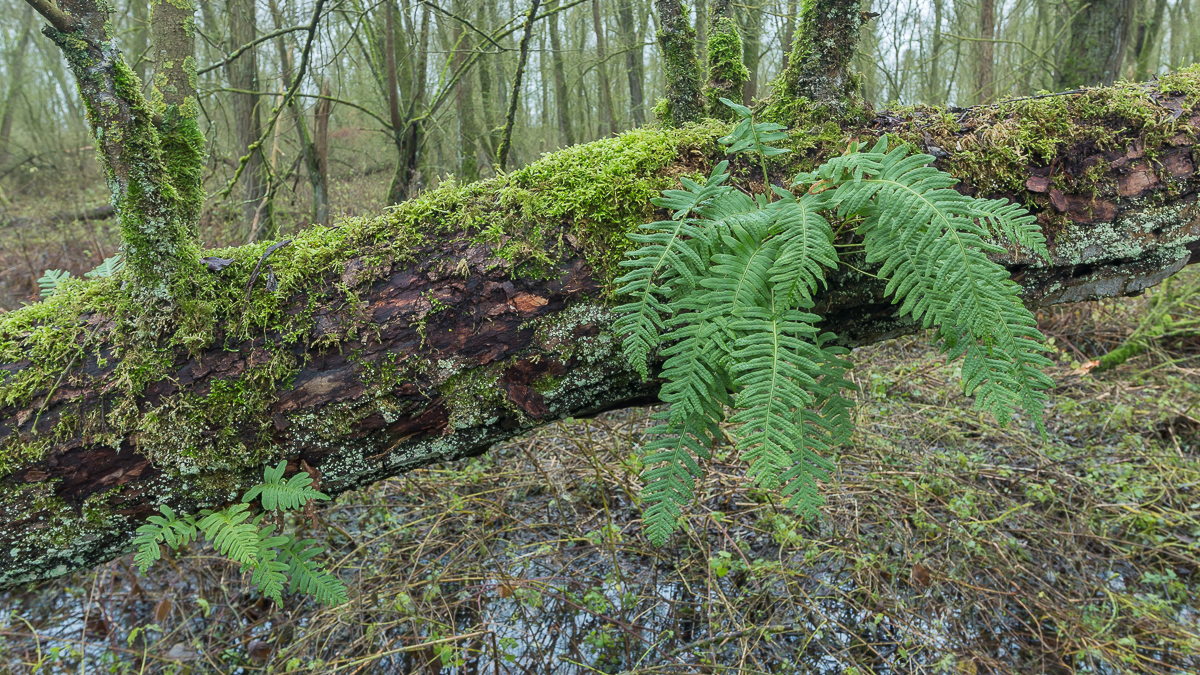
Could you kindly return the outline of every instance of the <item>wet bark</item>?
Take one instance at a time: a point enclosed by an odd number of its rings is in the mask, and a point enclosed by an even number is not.
[[[0,409],[0,448],[42,437],[45,451],[8,461],[0,484],[0,587],[45,578],[104,562],[128,550],[134,529],[163,502],[184,513],[225,503],[258,481],[262,462],[286,458],[293,473],[303,461],[322,472],[322,488],[333,495],[421,466],[484,453],[493,444],[562,417],[585,417],[607,409],[655,403],[658,381],[643,381],[627,367],[612,329],[607,279],[588,264],[606,239],[585,240],[573,217],[545,224],[563,246],[551,252],[550,268],[525,274],[468,230],[431,235],[402,263],[389,254],[393,242],[375,241],[350,261],[314,267],[302,290],[277,299],[283,316],[307,316],[300,332],[266,329],[240,340],[218,320],[210,346],[191,351],[182,347],[155,356],[159,374],[130,400],[110,381],[129,344],[119,318],[85,310],[68,324],[85,326],[94,343],[74,359],[56,362],[62,377]],[[1180,110],[1180,132],[1171,138],[1131,135],[1101,149],[1090,143],[1062,147],[1057,157],[1026,167],[1025,189],[1014,195],[1037,215],[1048,237],[1053,263],[1045,264],[1014,254],[1001,260],[1023,286],[1029,307],[1139,293],[1200,258],[1200,178],[1195,171],[1200,111],[1178,97],[1160,97],[1152,113],[1162,120]],[[825,324],[849,345],[865,344],[919,330],[888,301],[879,282],[847,267],[830,274],[830,287],[815,300]],[[209,406],[280,359],[296,365],[292,375],[262,394],[260,408],[228,415],[220,425],[178,424],[194,447],[220,442],[240,447],[257,459],[184,460],[152,447],[153,424],[183,416],[187,406]],[[60,421],[99,419],[122,406],[140,420],[132,433],[64,432]],[[865,139],[883,132],[920,135],[929,121],[883,115],[866,127],[846,131]],[[1016,122],[969,111],[960,116],[963,145],[972,146],[999,126]],[[674,164],[654,169],[663,176],[707,170],[719,158],[687,145]],[[8,374],[46,366],[32,350],[0,366]],[[437,232],[454,210],[426,214],[417,231]],[[500,210],[499,184],[479,187],[481,203]],[[256,260],[262,248],[235,252],[244,270]],[[1078,194],[1062,194],[1050,179],[1076,180]],[[957,158],[938,148],[943,167]],[[243,281],[229,282],[240,299]],[[261,284],[250,297],[263,300]],[[969,175],[961,188],[973,192]]]

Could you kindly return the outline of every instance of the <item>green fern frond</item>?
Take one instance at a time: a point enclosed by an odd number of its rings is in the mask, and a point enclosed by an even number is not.
[[[835,269],[839,260],[833,244],[834,235],[829,223],[821,214],[830,199],[825,193],[813,194],[805,193],[797,200],[791,192],[771,186],[782,199],[771,205],[774,212],[771,230],[784,244],[770,272],[770,281],[785,306],[796,306],[800,297],[810,297],[825,280],[822,266]]]
[[[689,503],[693,499],[694,480],[703,474],[695,458],[708,458],[712,430],[709,424],[695,420],[686,420],[680,424],[655,426],[647,432],[655,438],[645,448],[643,461],[648,467],[641,476],[645,484],[641,494],[644,504],[643,521],[648,539],[656,545],[662,545],[676,529],[681,515],[681,505]],[[662,420],[669,415],[655,412],[655,418]]]
[[[663,316],[673,314],[667,303],[676,293],[676,286],[692,287],[705,266],[711,242],[706,232],[688,214],[729,189],[722,184],[729,175],[725,172],[728,163],[722,162],[714,170],[703,186],[683,178],[686,190],[667,190],[657,205],[676,211],[672,220],[655,222],[639,227],[647,233],[630,233],[628,237],[642,247],[627,253],[620,265],[632,268],[630,272],[617,279],[618,294],[633,296],[633,302],[616,307],[615,330],[625,336],[623,350],[627,358],[643,378],[649,377],[647,358],[659,345],[659,333],[664,329]]]
[[[257,551],[259,540],[257,527],[252,522],[246,522],[250,516],[248,512],[249,505],[244,503],[232,505],[219,511],[207,513],[197,525],[213,547],[221,554],[246,567],[253,567],[257,561]]]
[[[858,230],[864,235],[868,262],[881,262],[880,276],[890,277],[886,291],[901,303],[900,313],[909,313],[926,326],[939,326],[943,337],[953,341],[952,355],[964,355],[964,389],[977,393],[976,406],[1005,424],[1019,403],[1039,424],[1051,381],[1040,369],[1050,363],[1041,353],[1045,348],[1033,316],[1020,300],[1020,288],[1009,279],[1008,272],[986,256],[1004,250],[988,240],[987,222],[1003,231],[1019,231],[1023,226],[1017,211],[978,206],[976,201],[949,188],[957,181],[927,165],[933,159],[926,155],[910,155],[901,147],[887,153],[862,182],[876,184],[873,208]]]
[[[264,482],[254,486],[243,496],[242,501],[248,503],[261,495],[262,507],[268,511],[272,511],[276,509],[293,510],[303,507],[310,499],[329,501],[329,497],[311,487],[313,480],[307,472],[300,471],[284,482],[282,477],[288,463],[282,459],[277,466],[264,468]]]
[[[765,157],[774,157],[791,151],[787,149],[774,147],[767,144],[788,139],[784,126],[774,123],[754,123],[752,111],[748,107],[735,103],[729,99],[722,97],[720,101],[735,112],[741,119],[730,134],[719,139],[718,142],[727,146],[727,153],[732,154],[748,150],[756,152]]]
[[[814,402],[813,391],[821,374],[822,353],[811,340],[817,332],[813,325],[820,317],[795,310],[772,311],[762,307],[745,307],[740,310],[740,318],[733,323],[733,328],[743,335],[735,344],[732,369],[740,389],[734,398],[738,409],[730,421],[736,425],[742,457],[750,463],[748,473],[753,482],[768,489],[779,488],[781,478],[791,465],[796,442],[803,434],[800,416],[802,411]]]
[[[117,254],[104,260],[101,264],[92,270],[84,274],[85,277],[94,279],[111,277],[119,272],[124,268],[125,262],[122,254]]]
[[[256,562],[252,570],[251,581],[265,597],[270,598],[278,604],[282,604],[282,593],[287,580],[288,564],[279,560],[279,548],[288,544],[290,540],[288,536],[274,536],[274,526],[260,528],[257,533],[258,540],[256,552]],[[255,518],[255,526],[261,526],[262,515]]]
[[[164,543],[174,549],[179,549],[197,538],[197,529],[195,523],[188,517],[178,519],[172,509],[164,504],[159,507],[164,516],[153,515],[146,518],[148,522],[136,529],[137,537],[132,541],[137,550],[134,559],[135,564],[145,573],[149,567],[161,557],[159,543]]]
[[[61,283],[71,278],[71,272],[64,270],[51,270],[47,269],[44,273],[37,281],[40,291],[40,295],[43,299],[49,297],[55,293]]]
[[[345,585],[334,575],[322,568],[311,560],[324,550],[312,539],[297,540],[290,536],[288,542],[279,548],[287,556],[288,562],[287,573],[291,580],[289,591],[311,595],[319,602],[331,606],[347,602],[348,596]]]

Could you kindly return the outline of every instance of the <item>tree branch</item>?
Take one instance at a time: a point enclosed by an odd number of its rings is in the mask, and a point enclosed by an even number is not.
[[[74,31],[78,25],[76,20],[62,11],[49,0],[25,0],[31,6],[48,21],[53,27],[62,32],[66,33]]]

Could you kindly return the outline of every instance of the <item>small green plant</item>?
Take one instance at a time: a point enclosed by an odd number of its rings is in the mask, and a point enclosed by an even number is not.
[[[320,567],[313,559],[323,551],[313,539],[297,539],[294,534],[275,535],[276,526],[265,521],[270,514],[302,509],[311,500],[329,500],[328,496],[314,489],[309,474],[302,471],[284,481],[286,462],[281,460],[277,466],[265,468],[263,483],[254,486],[243,495],[241,502],[217,511],[205,509],[199,512],[199,520],[190,515],[177,516],[166,504],[159,507],[162,514],[148,517],[148,522],[137,529],[135,563],[144,572],[161,557],[160,543],[177,550],[196,540],[200,534],[221,554],[240,564],[243,571],[251,571],[251,581],[264,595],[281,604],[281,595],[285,584],[290,580],[290,592],[310,595],[329,606],[347,601],[346,588],[338,578]],[[257,497],[264,511],[252,517],[251,506]]]
[[[1041,413],[1052,381],[1045,375],[1044,339],[1005,269],[986,255],[1005,250],[993,240],[1001,235],[1047,258],[1049,253],[1034,218],[1018,205],[1002,200],[972,199],[952,189],[957,180],[930,165],[935,158],[889,145],[886,135],[872,147],[852,141],[845,154],[794,180],[791,191],[771,185],[772,196],[752,196],[728,184],[728,161],[718,164],[703,184],[682,178],[683,190],[667,190],[652,203],[672,213],[671,219],[644,225],[628,237],[639,245],[621,264],[631,270],[616,282],[631,301],[618,307],[616,327],[631,365],[646,378],[652,353],[663,357],[661,398],[670,408],[659,413],[645,457],[644,519],[650,540],[661,545],[675,529],[701,470],[697,458],[708,458],[729,408],[739,451],[749,463],[748,474],[758,487],[780,491],[800,514],[812,515],[823,501],[816,485],[835,467],[821,455],[849,440],[853,430],[846,372],[851,366],[832,333],[820,331],[812,297],[825,283],[825,271],[842,264],[833,241],[851,228],[900,311],[936,332],[950,358],[963,357],[962,384],[978,408],[1004,424],[1022,407],[1042,429]],[[742,120],[722,142],[730,152],[755,151],[767,183],[767,159],[788,151],[768,144],[787,137],[778,125],[755,123],[751,109],[723,100]]]
[[[70,272],[65,270],[46,270],[43,275],[37,280],[42,298],[46,298],[54,294],[62,283],[71,278]],[[125,262],[122,255],[118,254],[104,260],[101,264],[94,269],[84,274],[85,278],[94,279],[111,277],[119,272],[124,268]]]

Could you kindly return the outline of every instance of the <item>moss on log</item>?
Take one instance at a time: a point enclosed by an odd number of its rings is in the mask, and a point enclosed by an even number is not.
[[[211,265],[185,279],[172,317],[149,311],[116,279],[69,282],[49,300],[3,316],[0,325],[0,587],[47,578],[108,560],[128,550],[133,530],[163,502],[184,513],[227,503],[257,481],[264,462],[288,459],[290,474],[304,461],[321,472],[322,490],[335,494],[427,464],[479,454],[494,443],[556,419],[656,401],[657,382],[640,380],[625,364],[610,326],[610,290],[631,229],[658,216],[648,200],[683,176],[705,174],[723,157],[716,140],[729,128],[712,121],[679,129],[644,129],[554,154],[502,178],[466,185],[449,182],[374,218],[345,220],[333,228],[313,227],[265,258],[267,243],[209,252]],[[1129,85],[964,111],[920,108],[862,116],[859,125],[842,127],[801,103],[771,106],[793,128],[792,153],[767,166],[775,183],[842,150],[852,136],[865,140],[885,132],[937,157],[939,166],[961,177],[963,191],[1018,199],[1039,215],[1054,261],[1042,264],[1013,248],[1004,258],[1032,306],[1138,293],[1199,258],[1200,70],[1191,70],[1149,86]],[[816,308],[847,344],[861,344],[916,330],[888,301],[875,279],[848,267],[835,271]],[[767,190],[757,159],[733,164],[734,177],[754,192]]]

